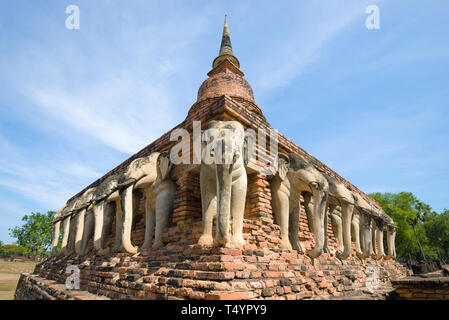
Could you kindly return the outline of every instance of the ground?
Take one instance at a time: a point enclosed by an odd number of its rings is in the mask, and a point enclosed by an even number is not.
[[[28,262],[8,262],[0,261],[0,300],[10,300],[14,299],[14,295],[17,284],[21,273],[30,273],[34,270],[35,264]]]

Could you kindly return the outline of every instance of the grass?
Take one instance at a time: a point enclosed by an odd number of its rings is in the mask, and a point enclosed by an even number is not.
[[[34,270],[35,264],[27,262],[0,262],[0,300],[10,300],[14,299],[14,295],[17,284],[21,273],[30,273]]]

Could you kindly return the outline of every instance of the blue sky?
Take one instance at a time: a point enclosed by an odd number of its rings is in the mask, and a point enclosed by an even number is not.
[[[449,79],[449,4],[446,0],[422,1],[366,1],[362,0],[264,1],[62,1],[2,0],[0,7],[0,241],[12,242],[7,229],[22,223],[20,217],[31,212],[57,210],[73,195],[183,120],[196,98],[197,91],[219,50],[224,14],[228,14],[233,49],[255,93],[255,98],[271,125],[367,193],[409,191],[438,211],[449,208]],[[80,7],[80,30],[67,30],[65,8],[72,3]],[[367,30],[365,8],[373,3],[380,8],[380,30]]]

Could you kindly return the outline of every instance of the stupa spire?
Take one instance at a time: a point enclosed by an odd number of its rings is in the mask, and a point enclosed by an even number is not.
[[[224,59],[230,60],[237,68],[241,67],[238,60],[234,55],[232,48],[229,29],[227,18],[227,15],[225,15],[225,21],[224,23],[222,39],[220,48],[219,55],[214,61],[213,64],[213,68],[214,68],[220,64]]]

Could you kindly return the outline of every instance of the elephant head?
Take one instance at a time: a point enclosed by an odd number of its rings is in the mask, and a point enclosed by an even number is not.
[[[288,249],[292,249],[292,245],[296,250],[302,250],[298,240],[299,200],[300,193],[303,193],[306,205],[306,211],[308,214],[308,219],[312,221],[310,224],[314,238],[315,246],[313,249],[306,252],[310,257],[315,258],[319,256],[323,251],[324,245],[324,217],[328,195],[329,185],[325,177],[312,165],[297,155],[292,153],[287,155],[280,153],[278,156],[278,169],[275,177],[272,182],[272,202],[276,220],[281,228],[281,248]]]
[[[244,243],[242,234],[244,206],[246,197],[247,179],[243,156],[245,144],[244,128],[238,121],[219,121],[213,120],[208,123],[203,138],[203,147],[202,162],[200,174],[200,182],[203,213],[203,233],[199,240],[199,244],[206,246],[212,245],[212,220],[214,208],[216,206],[217,217],[216,230],[216,239],[218,243],[227,246],[241,247]],[[233,234],[231,240],[229,232],[231,214],[233,219]]]

